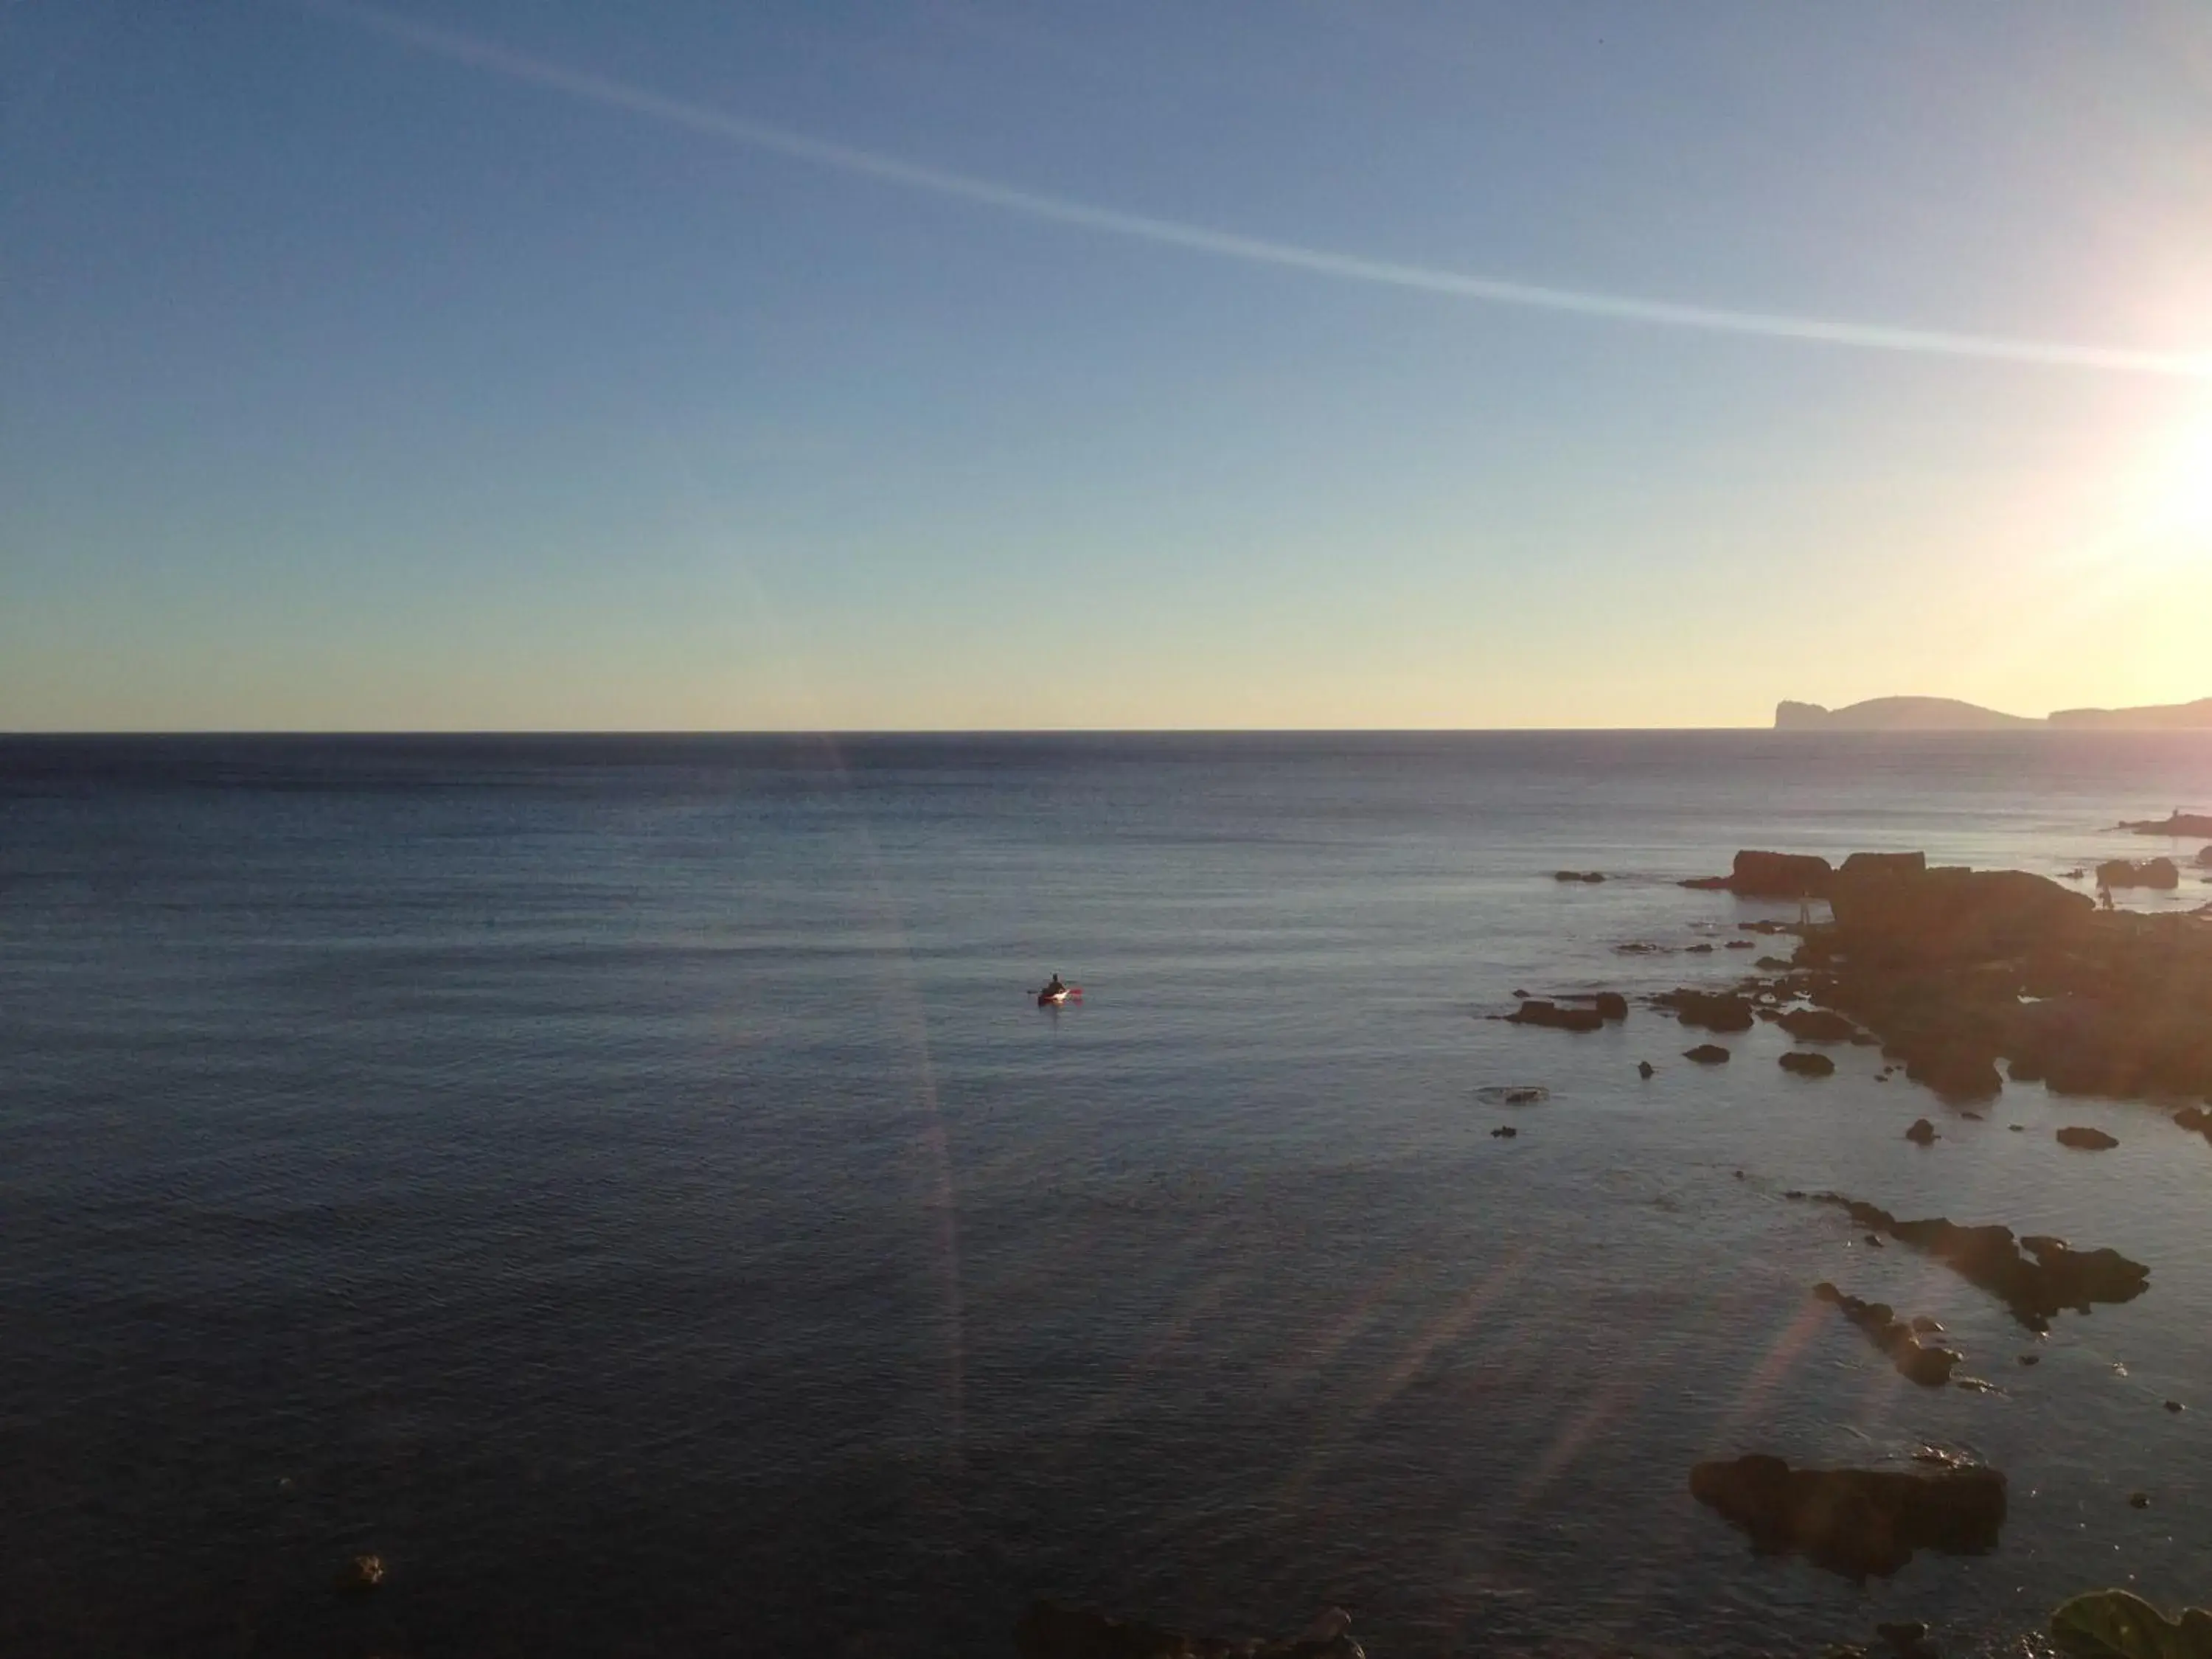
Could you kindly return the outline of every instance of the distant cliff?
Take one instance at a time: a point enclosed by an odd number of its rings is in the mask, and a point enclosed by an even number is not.
[[[2189,703],[2111,710],[2089,708],[2059,711],[2049,716],[2053,726],[2084,728],[2127,729],[2212,729],[2212,697]]]
[[[1906,696],[1879,698],[1832,710],[1817,704],[1786,701],[1778,705],[1775,729],[1912,732],[1973,731],[2024,728],[2136,730],[2212,729],[2212,697],[2185,704],[2114,709],[2078,709],[2057,712],[2045,720],[2012,715],[1953,699]]]
[[[1825,729],[1871,731],[1972,731],[2042,726],[2042,721],[1996,712],[1960,701],[1929,697],[1887,697],[1863,702],[1834,711],[1816,704],[1785,701],[1778,707],[1776,729]]]

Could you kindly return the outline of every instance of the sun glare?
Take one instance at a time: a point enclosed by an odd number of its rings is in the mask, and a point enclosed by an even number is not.
[[[2176,537],[2181,544],[2174,550],[2182,557],[2212,557],[2212,410],[2208,410],[2184,434],[2162,469],[2155,527]]]

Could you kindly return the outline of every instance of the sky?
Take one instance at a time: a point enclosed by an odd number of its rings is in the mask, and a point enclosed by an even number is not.
[[[1759,726],[1778,701],[1946,695],[2024,713],[2212,696],[2212,14],[2203,0],[17,0],[0,4],[0,730],[898,729]]]

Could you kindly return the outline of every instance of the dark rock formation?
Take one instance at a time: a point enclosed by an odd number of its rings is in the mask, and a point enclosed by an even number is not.
[[[1801,1552],[1815,1564],[1855,1578],[1894,1574],[1921,1548],[1966,1554],[1984,1553],[1996,1543],[2006,1514],[2006,1481],[2002,1474],[1984,1468],[1940,1468],[1932,1472],[1792,1468],[1780,1458],[1755,1455],[1726,1462],[1700,1462],[1691,1473],[1692,1494],[1747,1534],[1761,1553]]]
[[[1630,1010],[1626,997],[1615,992],[1600,992],[1594,998],[1594,1008],[1602,1019],[1609,1023],[1625,1022]]]
[[[2164,821],[2123,821],[2118,827],[2140,835],[2165,836],[2172,838],[2196,838],[2212,836],[2212,815],[2186,813],[2177,809]]]
[[[1838,874],[1843,879],[1876,875],[1911,876],[1923,874],[1928,867],[1925,853],[1920,852],[1892,853],[1858,852],[1847,856]]]
[[[1561,1030],[1578,1033],[1593,1032],[1601,1029],[1606,1020],[1595,1008],[1565,1008],[1549,1000],[1533,999],[1522,1002],[1513,1013],[1505,1017],[1509,1023]]]
[[[1902,1221],[1875,1206],[1833,1194],[1820,1194],[1816,1200],[1844,1207],[1857,1224],[1877,1231],[1929,1255],[1977,1286],[1999,1297],[2024,1327],[2042,1333],[2058,1312],[2070,1309],[2087,1315],[2094,1303],[2123,1304],[2147,1291],[2149,1269],[2107,1248],[2077,1253],[2058,1238],[2033,1235],[2016,1240],[2011,1230],[2000,1224],[1960,1225],[1942,1218]]]
[[[1684,1057],[1697,1064],[1709,1066],[1729,1063],[1731,1057],[1729,1050],[1718,1045],[1708,1043],[1699,1045],[1685,1052]]]
[[[1730,876],[1695,879],[1681,884],[1686,887],[1705,890],[1725,890],[1739,896],[1778,899],[1805,899],[1826,896],[1834,872],[1827,860],[1817,856],[1746,850],[1736,853]]]
[[[1294,1639],[1235,1641],[1196,1637],[1039,1600],[1027,1609],[1015,1629],[1015,1650],[1019,1659],[1364,1659],[1364,1651],[1349,1634],[1349,1618],[1338,1608],[1325,1612],[1305,1634]]]
[[[1733,993],[1717,993],[1685,988],[1659,994],[1653,999],[1655,1005],[1674,1012],[1683,1025],[1722,1033],[1748,1031],[1754,1024],[1753,1006],[1745,997]]]
[[[1638,1072],[1642,1079],[1650,1080],[1656,1073],[1656,1068],[1647,1060],[1638,1062]]]
[[[1504,1139],[1517,1138],[1518,1129],[1513,1126],[1502,1126],[1492,1129],[1490,1133],[1492,1138]]]
[[[1778,1062],[1782,1069],[1796,1075],[1810,1078],[1822,1078],[1832,1075],[1836,1069],[1834,1061],[1826,1055],[1815,1053],[1790,1052],[1781,1055]]]
[[[2208,845],[2200,851],[2195,861],[2199,867],[2212,868],[2212,845]]]
[[[2138,888],[2166,890],[2179,889],[2179,872],[2172,859],[2161,857],[2142,861],[2116,860],[2101,862],[2095,869],[2099,886],[2113,889]]]
[[[2074,1149],[2094,1151],[2109,1150],[2120,1145],[2115,1137],[2093,1127],[2069,1126],[2059,1128],[2056,1133],[2056,1139],[2060,1145]]]
[[[1607,878],[1602,872],[1577,872],[1567,870],[1555,872],[1554,880],[1560,883],[1598,884],[1604,882]]]
[[[1834,923],[1808,930],[1791,982],[1824,1009],[1854,1018],[1878,1035],[1888,1056],[1904,1060],[1909,1076],[1958,1105],[1990,1099],[2002,1091],[2001,1056],[2019,1082],[2045,1082],[2057,1092],[2138,1097],[2163,1093],[2212,1094],[2212,928],[2189,916],[2098,914],[2090,899],[2033,874],[1939,869],[1916,875],[1879,872],[1838,879],[1831,896]]]
[[[1814,1297],[1838,1307],[1844,1316],[1888,1357],[1900,1375],[1922,1386],[1940,1387],[1948,1383],[1953,1369],[1964,1357],[1947,1348],[1923,1346],[1915,1332],[1919,1322],[1899,1321],[1889,1304],[1867,1302],[1840,1291],[1833,1284],[1824,1281],[1814,1287]]]
[[[1905,1133],[1905,1139],[1924,1146],[1931,1144],[1940,1137],[1931,1122],[1924,1118],[1916,1120]]]
[[[1860,1035],[1857,1026],[1846,1017],[1825,1009],[1794,1009],[1776,1015],[1773,1022],[1794,1038],[1802,1042],[1838,1042],[1850,1041]]]

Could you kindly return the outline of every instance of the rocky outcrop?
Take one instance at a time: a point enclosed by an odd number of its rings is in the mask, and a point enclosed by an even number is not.
[[[2112,860],[2096,866],[2096,878],[2099,886],[2110,889],[2135,888],[2169,891],[2179,887],[2179,870],[2170,858],[2160,857],[2147,860]]]
[[[2197,838],[2212,836],[2212,815],[2185,812],[2177,808],[2166,820],[2124,821],[2117,827],[2139,835],[2179,838]]]
[[[1780,1056],[1778,1063],[1781,1068],[1796,1075],[1809,1078],[1824,1078],[1832,1075],[1836,1069],[1834,1061],[1825,1054],[1803,1052],[1790,1052]]]
[[[1725,1034],[1751,1030],[1754,1022],[1753,1006],[1744,996],[1733,993],[1712,993],[1687,988],[1658,994],[1652,999],[1654,1005],[1673,1012],[1684,1026]]]
[[[1745,849],[1736,854],[1730,876],[1701,878],[1683,882],[1683,886],[1703,890],[1724,890],[1743,897],[1778,899],[1808,899],[1826,896],[1834,872],[1826,858]]]
[[[1833,1305],[1880,1350],[1888,1356],[1899,1374],[1922,1386],[1940,1387],[1948,1383],[1953,1369],[1964,1359],[1962,1355],[1948,1348],[1923,1346],[1916,1332],[1920,1322],[1900,1321],[1888,1304],[1867,1302],[1840,1291],[1835,1285],[1825,1281],[1814,1286],[1814,1297]]]
[[[1825,1009],[1797,1009],[1787,1011],[1774,1017],[1774,1022],[1792,1037],[1803,1042],[1844,1042],[1861,1035],[1855,1023],[1843,1016]]]
[[[1019,1659],[1364,1659],[1364,1651],[1349,1633],[1350,1620],[1340,1609],[1328,1609],[1303,1636],[1291,1639],[1236,1641],[1188,1636],[1180,1632],[1040,1600],[1030,1606],[1015,1629],[1015,1649]]]
[[[1847,856],[1838,872],[1840,880],[1875,875],[1909,876],[1923,874],[1928,867],[1925,853],[1917,851],[1899,853],[1857,852]]]
[[[1883,866],[1837,882],[1831,896],[1833,946],[1857,964],[1946,963],[2051,947],[2076,936],[2094,914],[2094,901],[2041,877],[2021,872],[1979,872],[1961,868],[1936,868],[1910,873]]]
[[[2114,1304],[2130,1302],[2147,1291],[2150,1269],[2109,1249],[2075,1252],[2063,1241],[2044,1235],[2016,1238],[2010,1229],[1998,1224],[1960,1225],[1943,1218],[1903,1221],[1875,1206],[1834,1194],[1820,1194],[1815,1200],[1844,1207],[1856,1224],[1923,1251],[1978,1287],[2002,1299],[2021,1324],[2041,1333],[2058,1313],[2069,1309],[2087,1315],[2096,1302]]]
[[[2121,1143],[2114,1137],[2094,1127],[2069,1126],[2057,1129],[2055,1139],[2061,1146],[2078,1150],[2100,1151],[2115,1148]]]
[[[1893,1574],[1922,1549],[1962,1554],[1982,1553],[1996,1545],[2007,1513],[2004,1475],[1987,1468],[1940,1468],[1926,1472],[1855,1469],[1793,1469],[1781,1458],[1755,1455],[1729,1461],[1698,1463],[1691,1473],[1692,1495],[1748,1534],[1761,1553],[1798,1552],[1821,1566],[1856,1578]]]
[[[1728,1064],[1731,1058],[1730,1051],[1721,1045],[1707,1043],[1699,1045],[1684,1052],[1684,1058],[1699,1065],[1711,1066]]]
[[[1808,930],[1791,982],[1820,1006],[1866,1025],[1911,1077],[1957,1105],[1987,1100],[2002,1091],[2001,1058],[2019,1082],[2045,1082],[2057,1092],[2137,1097],[2160,1094],[2212,1095],[2212,928],[2192,916],[2100,914],[2088,897],[2025,872],[1933,869],[1918,875],[1878,873],[1838,880],[1831,898],[1833,923]]]
[[[1595,871],[1583,872],[1561,870],[1555,872],[1554,878],[1558,883],[1594,884],[1604,883],[1607,878],[1603,872]]]
[[[1600,992],[1593,999],[1593,1006],[1602,1020],[1610,1023],[1619,1023],[1626,1020],[1630,1011],[1626,996],[1615,992]]]
[[[2195,861],[2199,867],[2212,869],[2212,845],[2209,845],[2200,850]]]
[[[1595,1008],[1565,1007],[1547,1000],[1531,999],[1520,1003],[1514,1012],[1504,1017],[1508,1023],[1584,1033],[1602,1030],[1606,1019]]]
[[[1924,1117],[1915,1121],[1905,1133],[1904,1138],[1916,1144],[1924,1146],[1931,1145],[1940,1138],[1932,1123]]]

